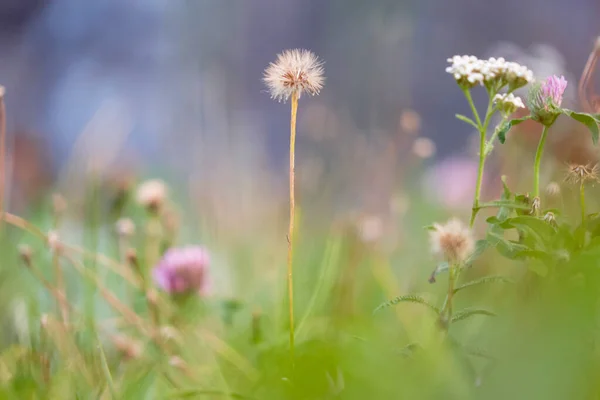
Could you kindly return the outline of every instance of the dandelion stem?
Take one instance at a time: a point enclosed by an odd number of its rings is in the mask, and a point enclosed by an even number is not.
[[[289,328],[290,356],[293,363],[294,357],[294,314],[293,291],[293,240],[295,212],[295,149],[296,127],[298,100],[298,92],[293,92],[291,98],[290,136],[290,151],[289,178],[290,200],[290,214],[288,236],[287,273],[289,312]]]
[[[580,205],[581,211],[582,225],[585,229],[586,214],[585,213],[585,191],[584,184],[585,183],[581,182],[580,187]]]
[[[535,159],[534,170],[534,198],[540,196],[539,183],[540,167],[542,155],[548,131],[548,127],[544,126],[540,139],[536,153]]]

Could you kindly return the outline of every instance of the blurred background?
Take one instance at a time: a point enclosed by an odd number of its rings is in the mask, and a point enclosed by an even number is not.
[[[426,195],[458,175],[471,183],[474,173],[471,129],[453,117],[456,112],[468,114],[467,106],[453,79],[444,72],[446,58],[456,54],[473,54],[480,57],[501,56],[528,65],[537,75],[564,74],[570,82],[570,101],[575,102],[576,84],[597,34],[600,3],[594,0],[510,0],[499,2],[468,0],[437,1],[355,0],[209,0],[187,1],[159,0],[107,0],[92,3],[75,0],[1,0],[0,5],[0,83],[5,86],[12,165],[12,207],[21,208],[57,184],[62,192],[76,190],[81,179],[88,179],[90,171],[103,178],[162,174],[196,194],[218,195],[219,203],[244,211],[246,203],[261,203],[263,196],[285,197],[289,107],[270,100],[261,80],[263,70],[283,49],[299,47],[311,49],[325,61],[327,83],[320,97],[303,99],[300,107],[298,155],[300,190],[305,201],[320,202],[323,209],[386,213],[404,201],[392,192],[422,165],[425,158],[442,164],[427,175]],[[450,188],[443,201],[461,205],[471,197],[470,185]]]

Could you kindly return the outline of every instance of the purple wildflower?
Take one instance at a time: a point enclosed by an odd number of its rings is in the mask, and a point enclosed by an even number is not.
[[[209,262],[210,261],[208,252],[204,248],[197,246],[190,246],[181,248],[172,248],[167,251],[153,270],[153,277],[156,284],[163,290],[171,294],[181,294],[197,292],[203,296],[209,294],[210,290],[210,283],[208,274]]]
[[[547,78],[544,82],[535,84],[531,87],[527,101],[528,108],[530,109],[533,119],[547,126],[552,125],[560,113],[560,109],[562,102],[564,92],[567,86],[567,80],[563,77],[552,76]]]
[[[564,92],[567,86],[567,82],[564,76],[558,77],[555,75],[548,77],[541,87],[541,94],[545,101],[546,109],[551,101],[554,106],[559,107],[561,106]]]

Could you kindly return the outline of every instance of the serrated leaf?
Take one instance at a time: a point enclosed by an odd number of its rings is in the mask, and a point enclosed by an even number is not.
[[[499,127],[498,134],[498,138],[500,142],[500,143],[504,144],[506,139],[506,135],[511,128],[527,120],[531,119],[530,115],[525,117],[511,120],[506,122],[506,123]]]
[[[376,308],[373,312],[374,313],[378,312],[379,310],[393,306],[403,302],[408,302],[420,304],[424,305],[439,314],[440,310],[435,306],[430,303],[421,296],[413,295],[406,295],[402,296],[399,296],[387,302],[383,303]]]
[[[461,114],[455,114],[455,117],[460,120],[472,126],[476,129],[479,130],[479,126],[471,119]]]
[[[568,109],[562,109],[563,113],[573,119],[585,125],[590,131],[592,136],[593,145],[597,144],[600,135],[599,126],[598,128],[599,120],[595,116],[587,113],[576,112]]]
[[[491,316],[495,316],[497,315],[493,312],[488,310],[482,309],[467,309],[457,312],[459,313],[454,314],[451,320],[452,324],[453,323],[464,320],[472,316],[478,315]]]
[[[503,276],[488,276],[479,279],[468,282],[457,287],[454,290],[455,293],[461,290],[472,287],[488,283],[514,283],[513,281]]]

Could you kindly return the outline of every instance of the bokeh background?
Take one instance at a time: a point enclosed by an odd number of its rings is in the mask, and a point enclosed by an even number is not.
[[[287,108],[270,100],[261,83],[262,69],[284,48],[309,47],[326,61],[327,86],[320,97],[302,103],[300,132],[301,160],[314,156],[326,160],[328,150],[337,151],[349,137],[367,142],[385,141],[399,133],[403,111],[414,109],[421,117],[421,134],[435,142],[439,158],[463,151],[471,133],[454,118],[454,113],[467,110],[460,93],[444,71],[444,59],[455,54],[496,55],[522,59],[537,58],[532,69],[578,77],[598,31],[600,4],[593,0],[509,0],[501,2],[469,0],[436,1],[352,0],[223,0],[173,1],[167,0],[82,2],[77,0],[3,0],[0,4],[0,80],[6,88],[12,147],[27,153],[36,151],[48,166],[39,171],[53,177],[77,154],[101,147],[107,155],[128,166],[142,164],[187,172],[221,160],[234,158],[243,163],[254,152],[269,172],[285,166],[287,146]],[[87,129],[87,137],[76,153],[77,143]],[[378,161],[371,158],[363,167]],[[96,133],[89,133],[91,122]]]
[[[431,285],[427,281],[436,264],[428,249],[427,232],[422,227],[450,216],[469,217],[476,177],[477,158],[472,128],[455,118],[456,113],[470,114],[468,105],[452,77],[445,72],[446,59],[456,54],[504,57],[528,66],[539,77],[562,73],[569,82],[564,105],[581,110],[576,86],[600,31],[600,3],[596,0],[103,0],[0,0],[0,85],[5,86],[8,130],[8,208],[46,232],[55,229],[63,242],[126,261],[114,226],[119,217],[133,218],[139,230],[131,248],[153,248],[143,241],[152,220],[133,199],[140,181],[162,178],[170,192],[160,219],[168,245],[203,244],[210,252],[216,299],[242,305],[233,328],[215,331],[250,358],[262,351],[247,341],[256,314],[264,319],[265,343],[279,343],[286,321],[284,275],[288,210],[288,175],[289,105],[272,101],[262,82],[263,69],[285,48],[309,48],[325,61],[326,84],[320,96],[300,99],[297,150],[298,245],[295,256],[299,335],[310,348],[312,338],[320,338],[320,325],[347,323],[374,340],[363,347],[338,343],[361,398],[371,395],[379,384],[378,398],[390,398],[401,387],[437,392],[448,382],[462,384],[452,363],[430,362],[439,366],[441,387],[429,383],[431,364],[417,372],[411,363],[398,369],[387,368],[397,361],[388,344],[404,346],[412,336],[421,338],[435,322],[413,308],[398,308],[373,318],[372,311],[379,304],[400,294],[427,292],[441,301],[445,284]],[[467,324],[459,333],[466,343],[489,346],[501,353],[508,349],[515,362],[501,366],[511,379],[499,380],[486,390],[500,398],[516,398],[503,390],[525,396],[543,386],[549,398],[565,398],[575,390],[586,391],[570,349],[581,346],[585,361],[592,352],[570,334],[591,319],[561,306],[560,299],[538,312],[497,288],[466,298],[474,303],[488,303],[513,322]],[[11,227],[3,242],[0,270],[0,320],[7,329],[0,337],[0,348],[16,342],[29,344],[29,334],[56,303],[22,265],[17,245],[29,244],[44,274],[53,277],[51,254],[44,243]],[[541,128],[531,121],[511,130],[508,141],[487,159],[482,199],[498,198],[504,173],[513,192],[530,191],[532,162]],[[565,162],[591,163],[600,159],[586,128],[561,117],[552,128],[542,166],[542,184],[563,180]],[[113,312],[73,270],[65,274],[68,300],[78,308],[88,298],[99,322],[118,332]],[[475,278],[497,270],[520,281],[527,267],[490,258],[467,273]],[[565,209],[565,217],[578,218],[577,188],[562,187],[561,195],[545,193],[543,202]],[[130,295],[124,282],[103,269],[94,256],[86,264],[123,300]],[[528,333],[531,337],[516,347],[532,314],[553,323]],[[547,347],[528,346],[549,330],[557,335]],[[485,212],[474,226],[476,238],[485,237]],[[597,187],[588,191],[588,209],[597,210]],[[476,105],[485,104],[485,92],[473,89]],[[220,366],[214,362],[212,374],[222,380]],[[203,368],[206,360],[185,349]],[[145,309],[143,292],[134,309]],[[145,269],[153,268],[152,257],[145,258]],[[274,382],[281,383],[280,371],[274,371]],[[559,360],[546,348],[559,349]],[[539,371],[533,385],[529,371]],[[272,370],[282,363],[264,362]],[[574,310],[590,311],[574,302]],[[369,372],[373,382],[360,381]]]

